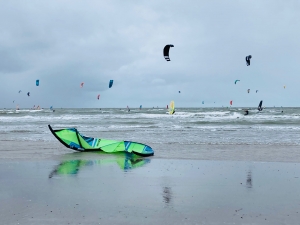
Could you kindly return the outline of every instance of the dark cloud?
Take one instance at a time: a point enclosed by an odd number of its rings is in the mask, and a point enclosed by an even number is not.
[[[100,102],[102,107],[119,107],[128,105],[138,107],[141,103],[144,107],[164,106],[174,99],[177,106],[200,106],[203,99],[207,106],[217,106],[228,105],[231,99],[236,106],[256,106],[258,101],[263,99],[265,105],[299,106],[294,97],[298,90],[299,76],[298,62],[299,56],[299,3],[295,1],[214,1],[205,2],[159,1],[67,1],[40,1],[36,0],[22,1],[13,1],[0,2],[0,74],[2,82],[0,93],[7,97],[0,100],[1,107],[15,107],[11,100],[16,100],[23,107],[32,107],[35,103],[45,107],[56,105],[60,107],[98,107]],[[167,43],[176,46],[170,50],[170,63],[164,60],[162,50]],[[245,56],[250,54],[253,56],[250,67],[246,67]],[[109,90],[108,85],[109,79],[114,79],[114,86]],[[40,79],[41,87],[35,87],[35,79]],[[97,94],[101,94],[101,101],[95,101]],[[30,98],[24,95],[28,91],[33,92]],[[238,85],[233,85],[236,78],[241,80]],[[23,90],[21,97],[17,93],[19,89]],[[85,83],[84,88],[80,88],[81,81]],[[254,93],[257,88],[259,93]],[[247,93],[249,87],[251,92]]]

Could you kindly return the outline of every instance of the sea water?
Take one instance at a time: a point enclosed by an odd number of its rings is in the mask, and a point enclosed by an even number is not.
[[[234,160],[236,155],[243,151],[245,160],[252,155],[250,151],[262,151],[261,155],[272,155],[272,151],[276,151],[276,160],[286,157],[286,150],[291,149],[295,155],[290,155],[291,158],[297,156],[300,145],[300,108],[266,108],[260,112],[256,109],[249,110],[249,114],[244,116],[244,108],[227,108],[177,108],[174,115],[169,115],[168,110],[163,108],[139,108],[131,110],[116,108],[55,109],[55,113],[49,109],[36,110],[26,109],[17,110],[13,109],[0,109],[0,141],[58,142],[47,128],[49,123],[54,129],[75,127],[82,135],[93,137],[117,140],[128,140],[147,144],[153,148],[156,156],[163,157],[188,158],[205,158],[222,159],[222,155]]]

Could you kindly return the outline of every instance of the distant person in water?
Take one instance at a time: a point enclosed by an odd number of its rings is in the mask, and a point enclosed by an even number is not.
[[[245,114],[243,115],[248,115],[249,113],[249,111],[247,110],[245,110]]]

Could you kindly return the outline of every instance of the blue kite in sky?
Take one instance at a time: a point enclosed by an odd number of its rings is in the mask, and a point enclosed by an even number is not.
[[[109,84],[109,88],[111,88],[113,84],[113,80],[110,80]]]

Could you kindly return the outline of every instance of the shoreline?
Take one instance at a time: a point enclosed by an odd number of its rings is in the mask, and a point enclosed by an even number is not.
[[[279,162],[300,163],[300,152],[297,145],[216,145],[192,145],[188,146],[193,151],[187,151],[187,145],[184,146],[170,143],[167,150],[163,144],[149,144],[154,150],[154,156],[145,158],[166,159],[198,160],[227,161],[261,162]],[[50,141],[20,141],[0,140],[0,144],[1,148],[0,153],[0,160],[54,160],[65,154],[80,153],[78,152],[67,148],[54,139]],[[84,152],[84,154],[98,154],[94,152]],[[112,155],[110,154],[102,154],[105,155]],[[174,149],[177,151],[172,151]]]

